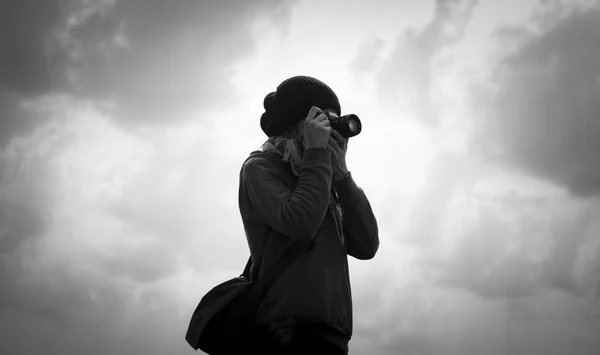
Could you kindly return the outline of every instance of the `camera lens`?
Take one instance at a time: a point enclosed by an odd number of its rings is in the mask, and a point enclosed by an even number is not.
[[[357,115],[351,114],[350,114],[346,116],[347,120],[347,126],[350,132],[355,135],[359,134],[361,130],[361,124],[359,119]]]
[[[350,119],[349,122],[349,127],[352,132],[356,132],[358,128],[358,125],[356,121],[352,119]]]

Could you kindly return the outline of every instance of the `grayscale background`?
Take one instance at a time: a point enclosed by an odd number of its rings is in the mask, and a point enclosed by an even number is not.
[[[349,141],[348,168],[368,196],[379,223],[381,246],[374,260],[350,260],[354,305],[354,336],[350,343],[350,355],[591,355],[600,353],[600,135],[600,1],[468,0],[359,0],[233,1],[34,0],[0,2],[0,355],[194,354],[184,338],[190,317],[200,298],[215,285],[241,273],[249,253],[237,205],[239,169],[245,158],[266,140],[259,126],[263,97],[285,79],[295,75],[313,75],[331,86],[340,97],[343,113],[356,113],[363,122],[363,133]]]

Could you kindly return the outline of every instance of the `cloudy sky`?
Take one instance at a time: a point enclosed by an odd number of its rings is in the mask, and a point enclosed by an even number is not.
[[[350,141],[347,160],[350,171],[369,197],[379,224],[381,247],[371,261],[350,260],[356,324],[349,351],[356,355],[561,354],[588,355],[600,353],[600,167],[596,154],[600,149],[600,1],[472,0],[330,0],[257,1],[4,0],[0,18],[0,353],[6,355],[40,354],[193,354],[183,337],[197,301],[214,285],[240,274],[249,255],[237,203],[239,170],[245,158],[266,140],[258,124],[264,96],[290,75],[311,75],[328,83],[340,97],[343,112],[361,116],[363,133]]]

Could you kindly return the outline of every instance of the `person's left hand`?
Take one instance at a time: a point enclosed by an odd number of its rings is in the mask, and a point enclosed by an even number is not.
[[[343,137],[341,134],[334,129],[332,129],[327,148],[329,150],[332,152],[331,164],[333,175],[333,179],[336,180],[340,179],[344,177],[349,173],[346,164],[346,155],[348,144],[348,139]]]

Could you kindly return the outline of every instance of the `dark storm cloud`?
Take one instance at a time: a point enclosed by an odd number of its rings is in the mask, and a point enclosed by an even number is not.
[[[468,21],[477,2],[473,0],[436,0],[434,19],[424,28],[419,30],[410,28],[397,37],[395,46],[389,58],[381,61],[382,67],[374,72],[378,82],[378,89],[383,97],[390,97],[396,101],[400,92],[404,98],[407,94],[414,95],[413,107],[421,120],[429,124],[436,124],[438,114],[430,97],[430,91],[435,83],[432,67],[434,56],[442,49],[458,41],[462,38]],[[358,56],[353,64],[353,68],[359,71],[369,71],[373,67],[373,63],[379,61],[378,52],[383,48],[377,38],[362,47]]]
[[[77,68],[72,70],[74,84],[78,90],[93,97],[111,100],[117,105],[115,113],[120,121],[167,125],[182,121],[190,110],[232,98],[232,88],[229,82],[230,65],[250,54],[256,43],[248,26],[258,15],[269,16],[282,14],[278,11],[288,3],[270,0],[258,1],[201,1],[187,0],[174,2],[156,1],[119,1],[106,16],[95,14],[77,28],[64,30],[69,34],[70,53],[77,58]],[[105,48],[111,43],[112,48]]]
[[[501,32],[503,40],[512,48],[500,61],[490,86],[494,89],[479,88],[472,91],[478,117],[473,149],[487,158],[522,169],[538,177],[566,187],[573,195],[581,197],[597,196],[600,192],[600,166],[597,155],[600,149],[600,64],[600,10],[596,4],[596,8],[584,10],[570,9],[567,13],[563,7],[553,12],[549,11],[539,16],[540,34],[529,33],[523,29],[509,29]]]
[[[92,4],[87,4],[74,0],[52,0],[46,1],[14,0],[4,2],[0,17],[0,47],[2,51],[0,58],[0,119],[0,149],[4,149],[13,137],[27,134],[44,122],[45,117],[37,117],[23,107],[23,101],[49,94],[76,93],[72,75],[82,66],[73,47],[83,47],[82,40],[89,46],[96,47],[106,42],[106,33],[108,29],[98,27],[94,33],[85,33],[86,37],[77,42],[67,35],[65,29],[66,23],[72,23],[67,27],[75,33],[89,22],[89,18],[95,19],[97,11],[102,11],[111,5],[111,1],[97,1]]]
[[[40,94],[61,85],[61,77],[48,61],[47,50],[47,37],[52,31],[60,16],[58,1],[20,1],[3,1],[0,13],[0,75],[0,149],[4,148],[12,136],[18,134],[23,134],[34,126],[35,120],[22,109],[20,103],[21,98]]]
[[[40,93],[53,89],[60,77],[53,69],[48,60],[48,34],[52,33],[60,17],[59,1],[55,0],[41,1],[20,1],[3,1],[0,16],[0,46],[2,54],[0,58],[0,87],[25,95],[31,95]]]
[[[73,73],[81,90],[95,96],[112,100],[116,103],[116,114],[120,120],[154,124],[170,124],[186,119],[183,115],[189,111],[231,95],[231,88],[228,82],[229,74],[227,66],[250,53],[255,43],[248,29],[249,22],[261,11],[267,11],[275,2],[209,1],[179,1],[175,3],[159,1],[141,2],[123,1],[117,3],[110,15],[119,20],[113,21],[112,31],[116,32],[119,24],[122,37],[127,39],[124,45],[105,55],[100,55],[98,48],[87,48],[83,51],[86,60],[81,60],[82,67]],[[106,28],[102,23],[93,28]]]
[[[29,114],[27,112],[20,104],[20,95],[0,86],[0,150],[4,149],[12,137],[25,134],[36,126],[37,120]]]
[[[290,1],[278,2],[274,0],[252,1],[197,1],[189,0],[173,2],[157,1],[107,1],[86,2],[74,0],[4,2],[0,20],[0,44],[3,54],[0,58],[0,111],[0,148],[4,147],[12,136],[28,131],[37,124],[21,107],[22,100],[47,94],[66,93],[84,99],[115,104],[101,107],[113,107],[117,121],[122,123],[171,124],[185,119],[185,114],[204,105],[232,99],[232,88],[229,83],[230,72],[228,66],[251,53],[256,42],[248,26],[258,16],[278,16],[273,24],[286,27]]]

